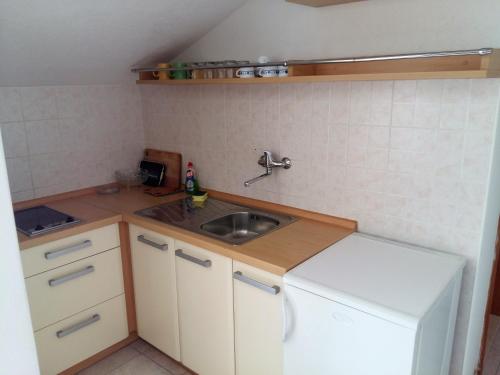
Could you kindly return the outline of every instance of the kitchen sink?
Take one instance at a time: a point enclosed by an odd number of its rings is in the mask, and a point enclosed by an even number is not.
[[[279,227],[280,221],[271,217],[251,212],[236,212],[213,220],[201,225],[201,229],[214,235],[225,238],[229,241],[232,240],[249,239],[266,233]]]
[[[138,211],[136,214],[179,227],[200,234],[212,237],[233,245],[239,245],[283,227],[295,221],[294,217],[242,206],[212,198],[209,198],[204,204],[196,204],[189,198],[183,199]]]

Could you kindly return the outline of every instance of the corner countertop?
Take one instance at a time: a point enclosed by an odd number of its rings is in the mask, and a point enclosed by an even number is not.
[[[180,193],[159,198],[145,194],[141,187],[129,191],[123,190],[116,194],[106,195],[98,194],[92,189],[14,204],[14,208],[18,209],[43,204],[79,218],[83,221],[74,226],[31,238],[20,233],[18,234],[20,247],[23,250],[52,241],[122,221],[161,233],[234,259],[281,276],[288,271],[356,230],[356,222],[266,202],[209,190],[209,196],[243,205],[295,216],[298,220],[280,229],[241,245],[236,246],[227,244],[218,240],[134,214],[138,210],[183,198],[186,194]]]

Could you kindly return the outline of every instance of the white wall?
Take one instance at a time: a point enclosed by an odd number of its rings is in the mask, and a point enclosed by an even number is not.
[[[500,47],[500,23],[497,18],[500,13],[500,2],[495,0],[370,0],[356,3],[320,8],[313,8],[287,3],[283,0],[249,0],[246,4],[235,12],[178,57],[179,60],[218,60],[226,58],[239,58],[254,59],[260,55],[288,58],[316,58],[352,56],[421,51],[446,50],[488,47]]]
[[[477,363],[484,322],[485,311],[490,284],[490,278],[495,257],[495,244],[497,236],[498,223],[500,212],[500,130],[498,126],[494,137],[495,141],[493,156],[490,169],[490,174],[485,214],[483,219],[480,256],[477,262],[477,269],[474,287],[471,313],[470,316],[471,325],[468,334],[468,342],[470,346],[471,354],[465,358],[464,369],[471,369]],[[498,123],[500,124],[500,111]]]
[[[323,83],[313,84],[142,87],[146,146],[181,152],[185,161],[192,160],[197,168],[202,185],[214,189],[357,220],[361,231],[460,254],[468,259],[462,288],[451,374],[471,375],[477,356],[476,338],[472,339],[469,332],[482,324],[480,319],[469,320],[475,278],[481,247],[482,227],[500,95],[500,79],[483,80],[451,80]],[[270,149],[278,155],[291,157],[293,164],[291,170],[278,170],[271,176],[245,189],[242,182],[263,172],[256,162],[264,149]],[[483,246],[491,253],[491,232]],[[467,370],[461,372],[467,346]]]
[[[11,191],[14,201],[24,200],[107,183],[114,181],[113,172],[117,169],[136,167],[142,156],[144,141],[142,122],[142,109],[138,88],[134,85],[97,85],[93,86],[79,86],[0,88],[0,127],[3,131],[5,151]]]
[[[0,213],[0,237],[2,241],[2,260],[0,264],[0,358],[2,373],[8,374],[29,375],[39,374],[37,356],[26,291],[21,264],[20,254],[15,227],[5,165],[1,131],[0,132]]]

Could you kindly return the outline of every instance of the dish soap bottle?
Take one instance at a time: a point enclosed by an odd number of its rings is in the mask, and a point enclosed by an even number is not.
[[[186,176],[185,185],[185,189],[186,193],[193,195],[199,191],[199,185],[196,177],[195,172],[193,165],[194,164],[190,161],[187,165]]]

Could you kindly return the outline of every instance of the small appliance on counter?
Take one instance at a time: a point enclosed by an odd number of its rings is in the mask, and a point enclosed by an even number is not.
[[[164,182],[166,175],[166,168],[165,164],[158,162],[146,160],[142,160],[140,164],[140,168],[142,172],[146,177],[143,183],[144,185],[156,187],[161,186]]]
[[[14,213],[17,230],[31,237],[42,234],[65,227],[79,223],[80,220],[72,216],[53,209],[43,205],[20,210],[19,210]]]

